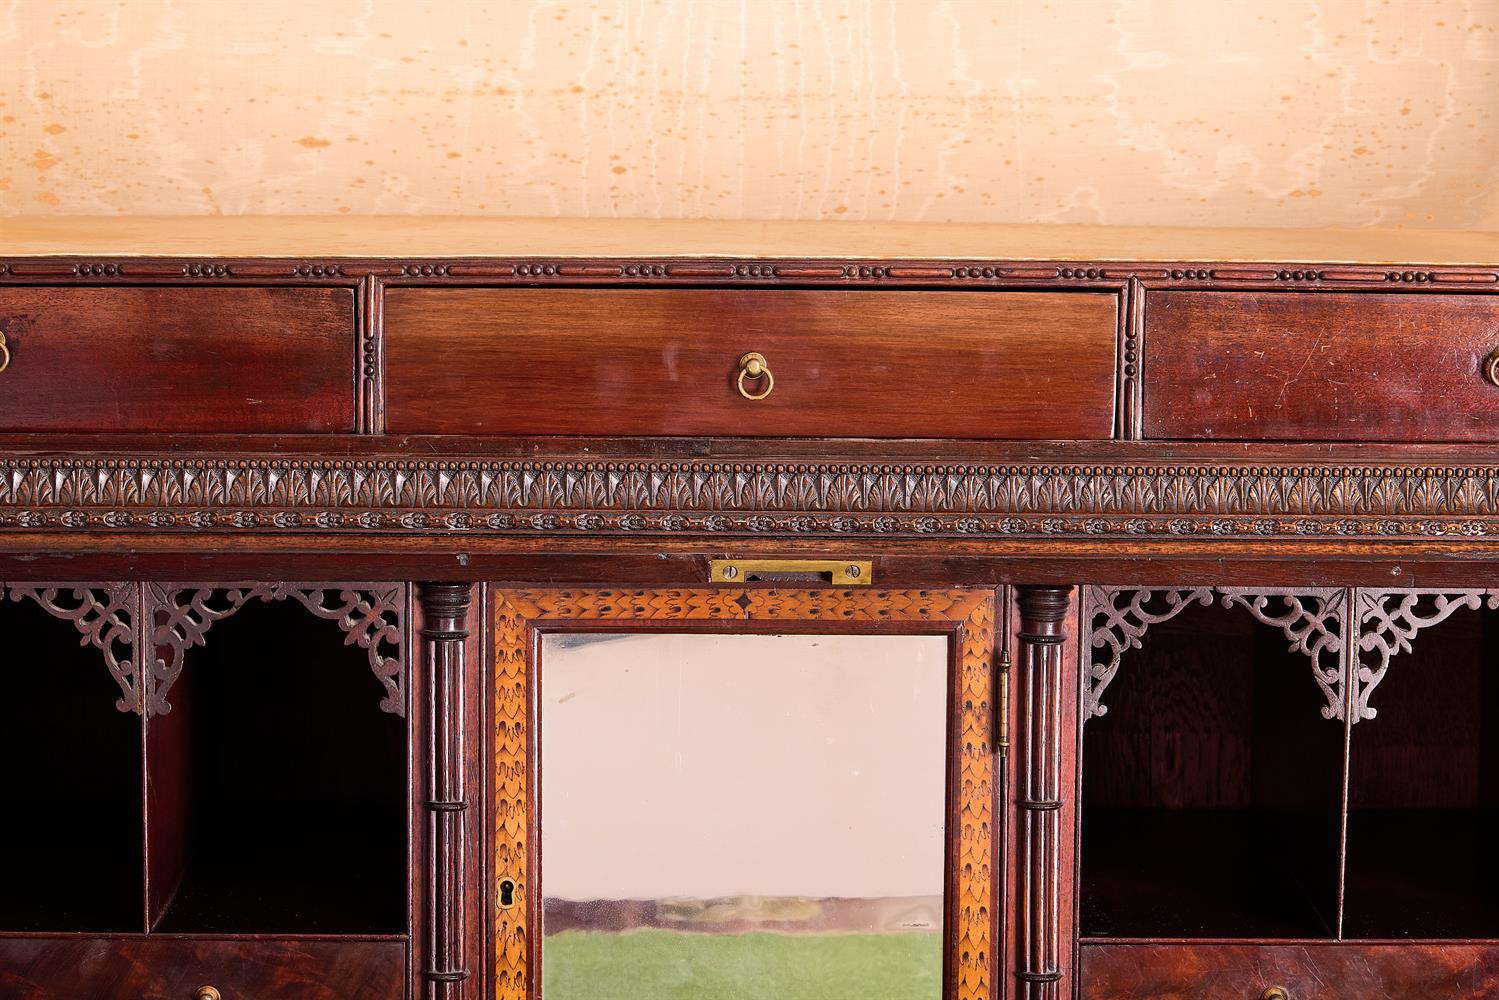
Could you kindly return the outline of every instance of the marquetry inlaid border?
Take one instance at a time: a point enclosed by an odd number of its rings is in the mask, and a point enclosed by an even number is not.
[[[534,849],[530,816],[535,795],[531,717],[532,659],[538,628],[561,628],[576,622],[730,622],[757,621],[825,623],[828,631],[847,631],[861,623],[885,623],[951,632],[954,638],[953,702],[960,717],[956,754],[956,803],[949,802],[949,828],[948,997],[952,1000],[988,1000],[994,995],[995,815],[996,760],[992,749],[996,595],[988,590],[800,590],[726,587],[722,588],[505,590],[495,596],[494,703],[494,861],[496,877],[513,878],[523,905],[499,910],[493,891],[488,898],[494,916],[494,1000],[527,1000],[534,995],[529,972],[539,953],[539,902],[530,891]]]
[[[1499,465],[1232,464],[1203,462],[964,464],[772,461],[612,461],[293,457],[128,455],[0,457],[0,533],[199,533],[493,535],[674,535],[1064,538],[1457,538],[1499,536]]]

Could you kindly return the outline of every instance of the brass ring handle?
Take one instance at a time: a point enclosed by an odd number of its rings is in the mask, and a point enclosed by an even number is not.
[[[1290,1000],[1290,995],[1285,988],[1278,986],[1272,986],[1264,990],[1259,1000]]]
[[[1499,388],[1499,347],[1496,347],[1487,357],[1483,363],[1483,373],[1486,379],[1493,385]],[[0,371],[3,371],[3,365],[0,365]]]
[[[774,389],[774,378],[763,355],[756,352],[750,352],[739,358],[739,369],[736,384],[739,393],[745,398],[751,401],[765,399]],[[757,380],[763,378],[765,382],[764,390],[757,393],[746,390],[746,379],[753,379]]]
[[[6,338],[2,330],[0,332],[0,373],[3,373],[9,366],[11,362],[11,355]]]
[[[209,985],[205,985],[198,988],[194,994],[194,1000],[221,1000],[221,995],[219,990],[213,986]]]

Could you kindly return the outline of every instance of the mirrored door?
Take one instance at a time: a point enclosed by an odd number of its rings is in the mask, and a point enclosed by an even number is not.
[[[722,588],[702,591],[501,593],[498,598],[496,926],[497,996],[575,1000],[806,998],[848,997],[933,1000],[984,995],[993,979],[993,673],[993,595],[987,592],[800,591]]]

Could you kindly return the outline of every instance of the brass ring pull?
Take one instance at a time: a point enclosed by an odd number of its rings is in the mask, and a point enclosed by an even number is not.
[[[209,985],[205,985],[198,988],[194,994],[194,1000],[221,1000],[221,996],[220,991],[213,986]]]
[[[0,331],[0,373],[3,373],[9,366],[11,362],[11,353],[8,346],[8,343],[3,331]]]
[[[1487,381],[1499,388],[1499,348],[1495,348],[1487,357],[1483,364],[1483,372]],[[3,365],[0,365],[0,371],[3,371]]]
[[[1290,1000],[1290,996],[1288,992],[1285,988],[1278,986],[1271,986],[1262,992],[1260,1000]]]
[[[739,369],[736,384],[739,393],[745,398],[751,401],[765,399],[774,389],[774,379],[763,355],[756,352],[751,352],[742,356],[739,361]],[[758,393],[747,390],[746,379],[758,380],[764,378],[766,387]]]

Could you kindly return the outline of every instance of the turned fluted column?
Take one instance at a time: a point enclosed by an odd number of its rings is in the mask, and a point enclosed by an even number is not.
[[[464,814],[468,806],[464,771],[465,721],[463,697],[470,587],[466,584],[437,583],[420,586],[422,655],[425,669],[424,730],[426,738],[426,766],[424,776],[424,802],[428,848],[422,972],[424,1000],[462,1000],[469,973],[464,956],[465,870]]]
[[[1060,1000],[1061,962],[1060,868],[1062,857],[1062,656],[1072,589],[1056,587],[1018,587],[1017,593],[1019,612],[1018,644],[1020,703],[1017,749],[1019,882],[1017,975],[1019,1000]]]

